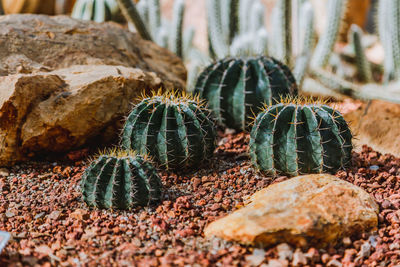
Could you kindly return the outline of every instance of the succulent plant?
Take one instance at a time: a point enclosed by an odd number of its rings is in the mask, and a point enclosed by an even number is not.
[[[250,116],[265,104],[271,105],[278,102],[281,97],[292,96],[297,95],[297,86],[295,80],[287,66],[272,58],[263,56],[255,58],[226,58],[210,65],[201,73],[197,81],[195,92],[208,101],[209,107],[213,112],[219,123],[234,129],[245,130],[251,120]]]
[[[117,2],[114,0],[77,0],[73,8],[71,16],[77,19],[88,20],[92,20],[98,22],[102,22],[115,19],[120,21],[120,11]]]
[[[155,204],[161,199],[162,191],[162,182],[151,162],[144,156],[138,155],[132,151],[113,150],[101,155],[89,165],[83,175],[81,185],[83,199],[88,205],[100,208],[127,209],[138,206],[147,206]]]
[[[270,174],[282,173],[287,175],[294,176],[305,173],[311,173],[334,172],[349,165],[351,159],[352,143],[352,135],[348,126],[342,115],[334,109],[322,103],[314,103],[311,101],[302,102],[301,100],[288,100],[272,106],[267,106],[256,118],[250,136],[250,156],[255,167],[261,171]]]
[[[145,97],[132,111],[129,115],[124,126],[122,140],[122,146],[126,149],[133,149],[141,153],[147,153],[153,157],[155,161],[169,169],[183,169],[192,167],[199,164],[202,161],[211,157],[215,148],[216,134],[213,121],[210,118],[211,112],[206,109],[204,102],[197,98],[173,92],[163,94],[157,93],[150,97]]]

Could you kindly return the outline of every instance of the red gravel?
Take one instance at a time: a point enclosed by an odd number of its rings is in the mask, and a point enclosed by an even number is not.
[[[310,248],[301,250],[282,244],[265,250],[243,246],[215,239],[211,240],[204,239],[202,233],[206,224],[242,206],[250,195],[271,183],[273,179],[254,173],[247,154],[248,134],[223,134],[211,165],[191,174],[163,173],[163,181],[166,189],[165,200],[156,208],[126,212],[88,209],[81,199],[79,184],[84,167],[81,162],[69,163],[31,163],[12,167],[8,176],[0,176],[0,230],[12,232],[13,237],[0,257],[0,266],[43,265],[75,266],[80,264],[92,266],[103,265],[126,265],[149,266],[164,265],[183,266],[187,264],[192,266],[223,265],[257,265],[264,263],[273,266],[298,265],[325,266],[394,266],[400,263],[400,159],[378,153],[364,147],[362,153],[353,153],[353,167],[347,171],[338,171],[337,176],[363,188],[373,196],[380,205],[379,231],[372,235],[362,235],[345,238],[334,247],[324,249]],[[369,169],[371,165],[378,165],[378,170]],[[69,158],[80,160],[77,153]],[[275,182],[288,179],[280,176]]]

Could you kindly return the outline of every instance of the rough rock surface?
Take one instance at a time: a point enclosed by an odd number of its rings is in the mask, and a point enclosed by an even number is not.
[[[38,153],[49,152],[62,152],[77,148],[90,142],[98,142],[102,144],[106,142],[116,142],[121,126],[121,119],[131,108],[131,104],[142,92],[163,87],[162,80],[153,73],[147,73],[142,70],[120,66],[93,65],[85,66],[75,66],[50,72],[31,74],[16,74],[0,78],[0,166],[6,166],[25,159]]]
[[[167,50],[158,46],[151,42],[141,39],[137,34],[131,33],[114,23],[98,23],[76,20],[66,16],[58,16],[50,17],[43,15],[19,14],[3,16],[0,19],[0,76],[18,73],[30,73],[40,71],[50,71],[75,65],[117,65],[138,68],[148,72],[155,72],[163,81],[165,86],[183,88],[186,80],[186,71],[180,59]]]
[[[370,105],[366,104],[362,105],[359,109],[345,114],[345,119],[351,122],[350,127],[357,138],[354,140],[356,147],[360,151],[363,144],[367,144],[375,150],[383,154],[388,153],[400,158],[400,105],[398,104],[390,103],[378,100],[371,101]]]
[[[341,237],[373,229],[378,226],[378,206],[370,195],[357,186],[331,175],[317,174],[300,176],[280,183],[273,184],[254,194],[250,199],[251,203],[227,216],[211,223],[205,230],[205,237],[217,236],[232,241],[237,241],[244,244],[261,244],[267,246],[278,243],[285,242],[300,246],[304,246],[308,244],[315,244],[322,246],[335,242]]]

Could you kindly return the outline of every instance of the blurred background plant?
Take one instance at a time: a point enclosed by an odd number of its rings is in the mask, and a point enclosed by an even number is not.
[[[333,96],[346,95],[363,99],[380,98],[400,103],[396,89],[385,90],[380,84],[387,84],[389,89],[396,87],[400,72],[400,36],[399,32],[400,12],[400,2],[391,0],[242,0],[142,0],[138,1],[120,0],[1,0],[5,13],[24,13],[69,14],[76,18],[101,22],[109,20],[123,22],[122,13],[127,20],[131,31],[137,30],[142,37],[151,40],[175,53],[183,59],[189,71],[187,89],[193,90],[198,73],[211,62],[228,56],[235,57],[263,55],[272,56],[284,62],[292,69],[299,86],[304,93]],[[125,5],[129,12],[122,12]]]

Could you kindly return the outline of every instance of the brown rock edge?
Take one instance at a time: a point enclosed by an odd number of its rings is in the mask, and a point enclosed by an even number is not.
[[[358,109],[344,115],[345,119],[350,122],[350,126],[352,131],[355,136],[354,141],[356,151],[360,151],[363,145],[365,144],[377,151],[383,154],[391,154],[397,157],[400,157],[400,105],[378,100],[374,100],[369,103],[365,103]]]
[[[236,241],[241,243],[268,246],[278,243],[286,242],[298,246],[314,245],[323,246],[334,243],[340,238],[346,236],[351,236],[352,234],[377,229],[379,207],[370,195],[360,188],[350,183],[331,175],[321,174],[297,176],[284,182],[271,185],[254,194],[250,199],[251,203],[227,216],[208,225],[204,232],[206,237],[216,236],[231,241]]]

